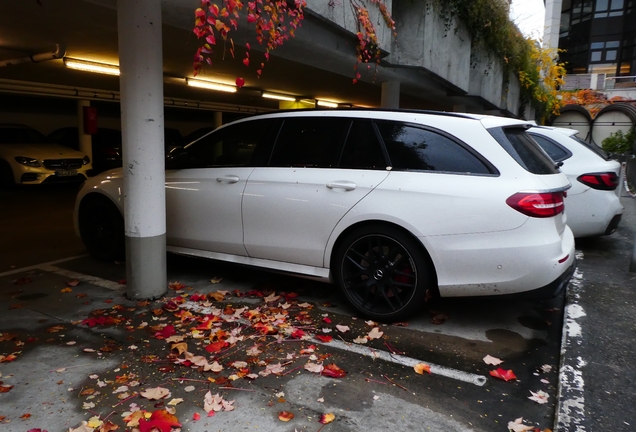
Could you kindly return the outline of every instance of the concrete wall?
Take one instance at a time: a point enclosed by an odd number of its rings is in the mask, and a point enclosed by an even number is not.
[[[482,110],[490,110],[494,107],[514,115],[518,112],[520,91],[518,79],[512,74],[506,75],[502,62],[480,47],[473,46],[467,28],[455,17],[447,21],[429,0],[418,1],[393,0],[384,2],[390,7],[396,25],[397,39],[393,37],[392,32],[385,26],[383,18],[376,7],[369,2],[369,11],[377,30],[381,46],[388,54],[383,60],[383,67],[403,76],[405,82],[412,78],[412,73],[419,70],[422,74],[422,81],[429,80],[425,85],[438,87],[443,94],[482,99]],[[322,0],[308,0],[307,4],[310,11],[332,25],[335,25],[348,32],[356,34],[358,26],[351,0],[330,1]],[[460,105],[464,102],[451,101],[449,96],[449,105]]]
[[[446,81],[464,91],[469,91],[471,47],[470,37],[465,27],[455,19],[450,22],[448,27],[428,1],[411,2],[395,1],[393,12],[398,36],[397,41],[393,41],[391,55],[386,59],[388,63],[398,66],[411,66],[424,68]]]
[[[354,34],[358,33],[358,21],[353,3],[348,0],[335,0],[331,1],[325,0],[306,0],[308,9],[315,14],[320,16],[332,22],[345,30]],[[391,46],[393,37],[392,32],[385,24],[384,20],[378,8],[373,5],[369,5],[368,11],[371,21],[375,25],[377,37],[382,50],[389,51]],[[393,7],[393,0],[382,0],[390,12]],[[364,6],[364,3],[359,3]]]

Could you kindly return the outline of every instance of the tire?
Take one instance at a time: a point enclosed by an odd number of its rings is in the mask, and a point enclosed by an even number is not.
[[[85,246],[90,255],[101,261],[119,261],[124,260],[125,256],[124,222],[122,216],[116,206],[106,198],[100,197],[86,197],[80,206],[78,217],[80,235]]]
[[[2,160],[0,163],[0,190],[8,190],[12,189],[16,186],[13,173],[11,168],[6,161]]]
[[[425,307],[427,291],[436,292],[436,278],[431,260],[422,245],[409,235],[396,227],[377,225],[369,225],[355,230],[347,234],[340,243],[333,262],[334,277],[343,293],[354,308],[366,317],[382,322],[394,322],[404,320]]]

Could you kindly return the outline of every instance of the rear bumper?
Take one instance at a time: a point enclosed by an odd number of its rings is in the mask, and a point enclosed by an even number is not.
[[[552,282],[538,289],[520,293],[511,295],[512,297],[519,298],[542,299],[550,299],[558,296],[563,292],[564,292],[576,269],[576,258],[569,268],[560,276]]]
[[[621,220],[622,216],[622,214],[618,214],[613,217],[605,231],[604,235],[609,235],[616,231]]]

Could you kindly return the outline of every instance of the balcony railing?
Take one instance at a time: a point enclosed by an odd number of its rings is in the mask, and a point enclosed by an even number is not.
[[[636,76],[615,76],[607,74],[574,74],[565,76],[565,83],[560,89],[565,90],[590,89],[599,90],[611,90],[636,89]]]

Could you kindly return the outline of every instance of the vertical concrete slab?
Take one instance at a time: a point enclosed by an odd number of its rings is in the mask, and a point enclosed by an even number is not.
[[[88,155],[93,163],[92,144],[92,136],[88,134],[84,133],[84,107],[90,107],[90,101],[81,99],[77,101],[78,115],[78,129],[79,147],[79,151],[80,151]]]
[[[120,66],[121,115],[122,127],[124,188],[123,195],[126,244],[127,296],[133,299],[147,299],[159,297],[167,291],[165,235],[166,230],[164,136],[161,3],[154,0],[117,0],[117,7]]]
[[[400,82],[395,80],[396,81],[386,81],[381,83],[381,107],[389,109],[396,109],[400,108]]]
[[[560,22],[561,16],[562,0],[545,0],[545,18],[544,25],[543,48],[556,49],[558,48],[559,38]]]

